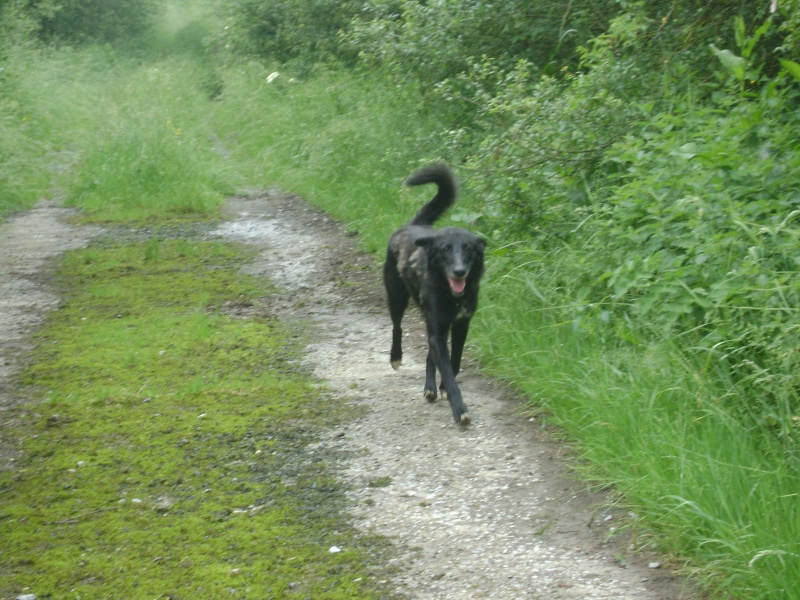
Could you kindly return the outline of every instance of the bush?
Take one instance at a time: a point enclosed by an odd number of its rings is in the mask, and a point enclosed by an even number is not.
[[[52,8],[41,15],[38,34],[41,39],[47,42],[84,43],[111,43],[125,41],[142,34],[152,25],[158,14],[158,5],[156,0],[60,0],[56,2],[44,2]]]
[[[742,98],[721,93],[715,105],[653,115],[642,133],[619,142],[608,159],[621,167],[619,184],[600,217],[592,247],[599,257],[600,282],[614,303],[628,314],[657,322],[667,333],[694,330],[696,349],[709,353],[710,360],[722,361],[733,370],[739,383],[753,388],[753,395],[770,401],[755,408],[758,417],[773,420],[784,436],[798,437],[794,417],[800,413],[798,400],[800,359],[796,351],[797,332],[800,328],[800,286],[798,244],[800,237],[800,195],[795,184],[800,178],[796,100],[796,91],[769,83],[757,95]]]
[[[574,52],[577,45],[604,31],[616,5],[615,1],[533,3],[526,0],[495,2],[483,0],[442,0],[438,2],[422,2],[415,0],[371,0],[363,17],[354,23],[353,32],[349,39],[367,62],[384,66],[399,81],[413,81],[426,91],[436,83],[470,70],[472,64],[486,57],[504,71],[511,70],[518,61],[524,60],[546,73],[555,73],[563,64],[574,63]]]
[[[234,55],[255,58],[274,63],[297,62],[307,66],[322,62],[343,61],[350,64],[354,57],[353,52],[341,43],[340,32],[347,28],[351,20],[360,12],[362,3],[356,0],[310,0],[303,2],[288,0],[244,0],[235,3],[223,2],[219,3],[219,10],[225,22],[225,27],[219,43]]]
[[[456,77],[439,87],[445,99],[455,106],[453,113],[470,111],[462,98],[475,99],[471,126],[450,129],[448,139],[452,148],[467,147],[470,151],[466,159],[469,168],[479,174],[475,184],[483,200],[485,216],[490,217],[488,226],[500,229],[505,237],[534,238],[539,245],[563,243],[573,237],[576,226],[585,219],[598,194],[592,186],[602,184],[610,169],[601,161],[612,144],[628,133],[642,117],[642,109],[629,98],[653,96],[659,85],[646,75],[634,58],[640,41],[640,23],[626,19],[619,25],[612,23],[612,33],[584,51],[579,72],[564,71],[559,78],[538,75],[529,63],[520,61],[510,73],[486,61],[462,77]],[[615,58],[611,46],[625,49],[625,57]]]

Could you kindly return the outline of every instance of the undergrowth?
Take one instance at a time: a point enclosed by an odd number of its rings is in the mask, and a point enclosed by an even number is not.
[[[483,292],[483,306],[475,320],[474,339],[485,368],[503,377],[530,398],[529,409],[543,422],[579,441],[573,466],[589,481],[613,486],[621,502],[639,516],[634,524],[639,544],[665,551],[711,588],[735,597],[781,599],[792,598],[800,572],[800,557],[796,544],[800,531],[799,481],[796,458],[776,435],[776,423],[755,424],[738,418],[736,407],[747,400],[746,392],[732,384],[724,368],[715,362],[704,363],[674,340],[647,341],[631,324],[594,313],[580,305],[557,305],[560,292],[548,272],[514,271],[503,257],[495,257]]]
[[[240,248],[220,243],[150,239],[144,243],[99,245],[70,253],[57,277],[66,290],[64,305],[37,336],[37,350],[22,379],[41,395],[41,401],[5,414],[6,435],[22,441],[16,470],[0,474],[0,539],[0,598],[32,592],[40,598],[174,597],[266,597],[365,598],[378,596],[369,566],[375,564],[383,546],[356,533],[343,516],[343,487],[333,467],[339,457],[334,450],[310,450],[320,430],[349,418],[348,409],[330,402],[298,363],[298,333],[266,316],[258,303],[267,292],[262,282],[237,272],[246,256]],[[253,318],[238,318],[235,309],[251,311]]]

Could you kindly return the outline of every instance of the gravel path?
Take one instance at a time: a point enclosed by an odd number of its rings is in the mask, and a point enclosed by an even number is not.
[[[521,403],[501,387],[478,374],[468,360],[459,379],[474,423],[464,430],[455,425],[446,402],[426,403],[421,393],[424,376],[425,338],[416,310],[407,313],[404,365],[398,373],[391,369],[388,358],[391,331],[380,282],[380,270],[371,256],[357,252],[349,238],[330,220],[295,197],[270,192],[228,201],[228,220],[210,236],[259,246],[259,257],[247,270],[268,277],[286,291],[273,298],[270,308],[279,317],[304,320],[312,332],[308,360],[338,400],[366,407],[365,416],[320,443],[350,450],[343,474],[353,483],[352,512],[360,529],[392,538],[398,547],[395,574],[389,583],[399,596],[423,599],[587,599],[674,600],[692,598],[691,589],[665,568],[653,568],[660,559],[631,552],[626,535],[611,535],[631,518],[609,507],[605,496],[588,493],[570,478],[561,458],[564,448],[547,440],[537,424],[521,414]],[[12,382],[30,347],[29,334],[46,313],[58,307],[58,292],[48,282],[49,269],[61,252],[84,245],[100,230],[68,223],[69,210],[43,204],[0,225],[0,429],[4,407],[23,401]],[[9,468],[14,462],[14,444],[0,435],[0,468]]]
[[[659,558],[632,554],[626,535],[611,535],[631,517],[608,508],[608,498],[587,493],[582,486],[569,478],[559,455],[564,449],[546,440],[536,423],[521,415],[521,403],[496,384],[480,376],[469,362],[459,379],[474,423],[464,430],[453,423],[449,406],[443,402],[428,404],[422,397],[426,341],[418,311],[410,310],[405,321],[404,365],[398,373],[390,368],[388,354],[392,329],[381,288],[380,270],[373,258],[354,251],[351,241],[331,221],[296,198],[275,193],[232,200],[228,203],[229,220],[214,234],[260,246],[263,250],[249,271],[266,276],[287,290],[272,307],[280,317],[307,319],[318,333],[310,348],[310,362],[341,400],[369,407],[366,416],[325,442],[354,450],[345,472],[353,483],[353,512],[363,530],[391,537],[402,548],[399,573],[392,583],[399,594],[418,599],[599,599],[672,600],[692,597],[686,587],[665,569],[656,568]]]
[[[67,220],[72,211],[44,201],[32,210],[15,215],[0,224],[0,470],[11,468],[17,454],[15,442],[2,435],[5,409],[26,400],[20,393],[12,378],[21,368],[31,347],[30,334],[47,314],[59,306],[58,293],[49,281],[49,275],[55,258],[65,251],[85,246],[94,234],[99,232],[98,228],[72,225]]]

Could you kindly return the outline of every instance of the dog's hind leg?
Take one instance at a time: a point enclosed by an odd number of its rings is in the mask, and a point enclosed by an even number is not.
[[[459,374],[463,351],[469,327],[469,319],[459,319],[454,322],[452,329],[451,358],[450,361],[454,377]],[[439,390],[440,397],[445,400],[449,400],[447,391],[442,380]],[[435,383],[434,376],[429,373],[426,382],[426,397],[427,399],[428,382],[435,391]],[[436,399],[436,394],[434,390],[432,399]],[[429,360],[431,360],[429,353]]]
[[[386,289],[390,315],[393,323],[392,340],[390,355],[391,366],[396,370],[401,365],[402,359],[402,331],[401,324],[404,313],[408,305],[410,297],[408,292],[398,272],[394,263],[387,260],[384,270],[384,281]]]

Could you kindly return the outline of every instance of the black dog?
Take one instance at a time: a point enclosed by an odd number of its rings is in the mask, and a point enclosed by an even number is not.
[[[431,226],[455,201],[457,193],[457,182],[447,166],[437,164],[421,169],[410,176],[405,183],[411,187],[434,182],[438,188],[437,194],[423,206],[409,224],[394,232],[389,241],[384,269],[384,280],[393,327],[393,338],[390,357],[393,368],[398,369],[402,359],[401,336],[401,321],[411,296],[420,307],[426,323],[429,345],[426,367],[425,398],[431,401],[436,399],[436,368],[441,376],[441,396],[450,400],[455,421],[463,425],[469,424],[470,419],[455,378],[459,370],[470,321],[477,307],[479,283],[482,276],[485,241],[461,228],[450,227],[434,230]],[[447,340],[452,327],[452,355],[448,351]]]

